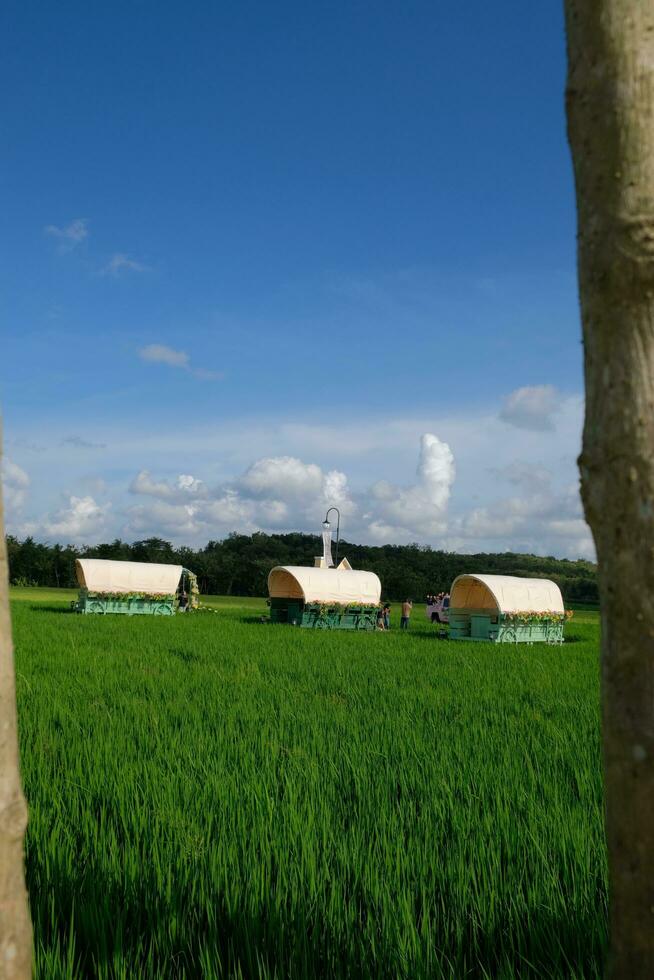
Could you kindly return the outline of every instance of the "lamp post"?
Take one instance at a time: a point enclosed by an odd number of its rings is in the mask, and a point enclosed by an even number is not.
[[[337,515],[337,521],[336,540],[334,564],[336,567],[338,559],[338,549],[340,533],[340,511],[336,506],[332,506],[327,511],[323,525],[324,530],[330,530],[331,526],[329,520],[329,515],[332,511],[336,511]]]

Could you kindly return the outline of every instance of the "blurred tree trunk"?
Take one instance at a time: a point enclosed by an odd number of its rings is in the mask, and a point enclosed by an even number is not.
[[[583,503],[597,548],[602,619],[602,707],[606,824],[610,864],[611,948],[608,970],[610,978],[654,979],[654,0],[565,0],[568,47],[567,127],[574,165],[578,215],[578,270],[585,353],[586,415],[580,468]]]
[[[25,980],[31,976],[31,931],[23,864],[23,842],[27,819],[27,809],[22,791],[19,766],[15,686],[12,637],[8,598],[8,572],[2,502],[2,490],[0,481],[0,980]]]

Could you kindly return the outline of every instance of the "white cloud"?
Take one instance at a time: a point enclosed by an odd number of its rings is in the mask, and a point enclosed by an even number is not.
[[[335,504],[349,520],[349,538],[363,535],[372,539],[402,540],[439,534],[445,530],[446,511],[454,475],[454,460],[450,448],[431,433],[422,436],[416,484],[403,487],[380,481],[367,491],[354,495],[350,493],[346,474],[338,470],[323,471],[320,466],[287,456],[263,458],[255,462],[233,483],[208,492],[204,483],[192,477],[178,477],[176,487],[166,481],[154,480],[147,471],[141,471],[130,485],[131,493],[155,496],[170,507],[153,509],[140,506],[130,509],[132,529],[142,531],[153,520],[164,521],[167,528],[184,526],[189,533],[214,535],[233,530],[292,530],[299,527],[318,531],[326,508]],[[190,507],[188,501],[188,487],[202,488]]]
[[[222,534],[222,530],[232,526],[235,530],[250,532],[260,529],[264,526],[277,527],[280,517],[282,521],[289,515],[282,502],[265,500],[259,503],[243,498],[234,488],[225,488],[219,492],[217,499],[208,502],[202,513],[202,518],[208,527],[213,528],[215,533]],[[257,520],[259,514],[267,516],[268,520],[265,525]]]
[[[131,258],[125,253],[115,253],[106,265],[100,271],[100,275],[108,275],[116,277],[128,272],[146,272],[151,271],[150,267]]]
[[[500,420],[519,428],[535,431],[551,431],[555,428],[553,416],[560,406],[562,397],[555,387],[551,385],[538,385],[518,388],[508,395],[500,412]]]
[[[130,532],[140,535],[145,534],[150,535],[154,528],[158,529],[157,534],[164,534],[179,540],[191,540],[204,530],[203,522],[198,520],[195,509],[192,505],[179,505],[163,500],[156,500],[146,506],[139,505],[130,509],[128,528]]]
[[[223,377],[222,373],[202,368],[196,368],[191,366],[189,355],[185,351],[176,350],[166,345],[160,344],[151,344],[140,349],[138,353],[141,359],[147,362],[164,364],[170,367],[179,368],[189,372],[202,380],[217,380]]]
[[[591,533],[584,519],[577,484],[569,484],[558,489],[554,488],[553,475],[543,467],[536,467],[532,473],[527,464],[517,461],[504,469],[506,476],[521,492],[520,496],[503,497],[486,506],[475,508],[460,516],[450,524],[449,532],[456,548],[465,544],[465,550],[507,550],[540,554],[555,554],[573,558],[584,557],[593,560],[595,554]]]
[[[350,498],[350,493],[346,474],[337,470],[330,470],[325,474],[322,489],[322,499],[325,504],[338,506],[344,514],[352,511],[354,506]]]
[[[172,367],[176,367],[185,369],[189,369],[190,365],[190,360],[189,356],[186,352],[176,350],[165,345],[157,344],[151,344],[139,350],[139,356],[144,360],[153,363],[162,363]]]
[[[517,550],[541,554],[593,557],[592,541],[579,506],[576,463],[581,435],[583,399],[578,395],[563,398],[556,417],[556,431],[508,428],[492,405],[485,411],[416,418],[411,416],[356,418],[331,414],[328,425],[304,417],[301,424],[282,417],[212,419],[190,427],[94,427],[94,437],[108,446],[102,455],[103,470],[93,475],[107,477],[108,493],[100,498],[84,480],[89,455],[70,450],[66,454],[65,481],[75,480],[78,496],[93,492],[95,499],[112,499],[107,533],[127,538],[161,533],[178,543],[200,545],[234,530],[319,531],[327,506],[335,503],[342,511],[341,533],[351,542],[397,543],[413,540],[462,552]],[[56,489],[62,433],[43,426],[14,433],[12,445],[25,447],[38,438],[44,453],[30,454],[30,507],[45,509]],[[435,443],[422,449],[419,475],[410,478],[416,466],[416,450],[425,433],[438,433],[437,444],[448,446],[456,460],[456,480]],[[123,476],[126,466],[134,475],[130,494]],[[180,465],[171,473],[171,459]]]
[[[191,495],[202,496],[206,495],[207,489],[204,482],[190,475],[182,474],[177,477],[176,488],[178,492]]]
[[[3,499],[5,507],[5,514],[8,521],[21,511],[26,500],[30,482],[28,474],[18,465],[5,456],[2,461],[2,481]]]
[[[195,496],[199,498],[207,495],[208,491],[204,483],[190,475],[182,474],[177,477],[174,485],[164,480],[159,481],[153,480],[149,471],[141,470],[129,486],[129,493],[146,495],[164,499],[175,499],[184,503],[188,498]]]
[[[349,494],[346,474],[336,470],[325,472],[317,465],[303,462],[295,457],[262,458],[254,463],[235,481],[210,490],[204,482],[188,474],[178,476],[175,482],[153,479],[148,471],[141,471],[130,484],[130,493],[156,497],[163,506],[138,506],[129,508],[129,529],[141,533],[154,530],[155,525],[177,533],[182,528],[195,537],[215,537],[234,530],[245,532],[260,530],[293,530],[299,526],[305,528],[318,528],[328,504],[337,504],[343,514],[354,514],[356,507]]]
[[[253,496],[280,497],[286,499],[303,499],[320,494],[323,484],[323,474],[321,468],[314,464],[306,464],[298,459],[288,456],[272,458],[264,458],[254,463],[239,480],[239,485]]]
[[[161,498],[171,497],[173,493],[172,487],[164,481],[156,481],[152,479],[148,470],[141,470],[133,480],[129,487],[129,492],[135,494],[149,495]]]
[[[39,522],[27,522],[21,528],[22,533],[72,543],[80,543],[98,539],[105,533],[111,504],[100,505],[90,496],[80,497],[71,494],[67,499],[66,505]]]
[[[56,239],[58,243],[58,250],[63,253],[71,251],[84,241],[88,236],[88,221],[84,218],[73,219],[71,223],[64,227],[60,227],[53,225],[49,225],[44,228],[45,234]]]
[[[140,504],[128,509],[128,532],[138,534],[167,534],[181,541],[196,540],[207,540],[234,530],[249,533],[260,529],[261,525],[256,519],[257,511],[268,517],[267,526],[275,523],[275,518],[286,517],[286,513],[275,513],[277,502],[263,501],[260,509],[251,501],[242,499],[235,490],[226,489],[216,498],[204,499],[191,503],[184,503],[167,499],[157,499],[145,506]]]
[[[449,446],[430,433],[422,435],[416,484],[406,487],[397,487],[386,481],[380,481],[371,488],[371,506],[369,530],[378,541],[389,536],[397,541],[417,536],[432,538],[446,530],[446,512],[455,475],[454,457]]]

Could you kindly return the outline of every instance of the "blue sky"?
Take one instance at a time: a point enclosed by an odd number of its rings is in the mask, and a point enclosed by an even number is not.
[[[560,5],[399,3],[174,3],[50,4],[29,2],[5,4],[0,43],[8,143],[1,182],[5,225],[2,260],[3,359],[0,368],[10,529],[49,540],[89,541],[154,533],[195,544],[237,529],[314,529],[332,498],[345,506],[350,537],[361,540],[418,540],[463,550],[518,548],[574,556],[593,553],[578,503],[574,463],[579,437],[582,383],[574,251],[574,203],[563,113],[564,39]]]

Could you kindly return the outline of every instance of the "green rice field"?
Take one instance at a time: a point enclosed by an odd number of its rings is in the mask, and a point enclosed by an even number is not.
[[[27,843],[27,873],[35,936],[35,969],[38,978],[424,978],[582,978],[601,976],[607,929],[606,859],[603,839],[598,700],[598,618],[594,611],[578,611],[567,629],[563,648],[441,641],[416,605],[409,634],[311,631],[261,623],[265,600],[209,599],[216,612],[166,617],[75,616],[67,611],[73,593],[34,589],[12,590],[22,768],[30,815]]]

